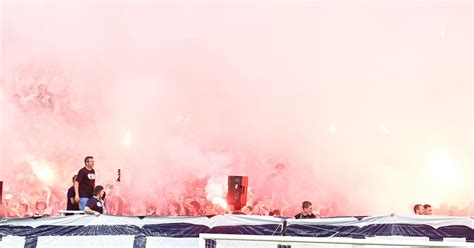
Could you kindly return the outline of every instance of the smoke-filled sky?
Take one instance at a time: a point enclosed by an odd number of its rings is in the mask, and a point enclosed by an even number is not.
[[[81,167],[84,155],[95,155],[98,184],[115,179],[117,169],[122,167],[123,181],[143,196],[179,187],[180,180],[208,176],[224,183],[228,174],[249,176],[250,186],[265,194],[277,189],[284,192],[291,201],[338,202],[350,214],[369,214],[408,213],[412,203],[430,203],[437,205],[444,201],[465,207],[474,200],[472,154],[472,37],[472,1],[365,1],[275,2],[239,3],[235,1],[221,2],[111,1],[11,1],[2,2],[2,70],[0,130],[1,137],[0,179],[10,184],[15,165],[32,159],[46,159],[44,153],[57,153],[76,159],[77,163],[56,165],[73,173]],[[33,80],[31,76],[15,76],[23,67],[62,71],[62,77],[41,79],[53,94],[70,94],[74,109],[84,117],[70,126],[27,133],[18,129],[18,122],[9,121],[18,113],[7,102],[9,96]],[[269,171],[277,161],[285,164],[284,187],[268,184]],[[23,139],[45,140],[43,147],[20,144]],[[68,186],[70,178],[68,174],[56,180]]]

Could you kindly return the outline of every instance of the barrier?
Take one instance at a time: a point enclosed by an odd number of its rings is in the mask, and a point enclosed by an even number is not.
[[[341,247],[349,245],[392,245],[450,247],[474,247],[474,222],[471,218],[436,216],[406,216],[346,217],[300,220],[279,218],[268,216],[225,215],[210,217],[132,217],[103,215],[98,217],[87,215],[71,215],[73,216],[15,219],[3,219],[0,223],[0,247],[24,247],[39,248],[65,246],[72,247],[181,247],[202,247],[202,239],[209,240],[206,247],[224,247],[228,245],[234,247],[284,247],[290,244],[292,248],[321,244],[327,246]],[[239,240],[239,246],[235,246],[232,240]],[[247,239],[249,245],[244,245],[243,238]],[[270,246],[260,245],[270,241]]]

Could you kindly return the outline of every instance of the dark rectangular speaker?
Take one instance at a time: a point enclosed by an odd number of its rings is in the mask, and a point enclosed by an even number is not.
[[[227,202],[229,205],[233,205],[235,210],[239,210],[244,206],[246,205],[247,200],[248,178],[247,176],[228,176],[228,183]]]

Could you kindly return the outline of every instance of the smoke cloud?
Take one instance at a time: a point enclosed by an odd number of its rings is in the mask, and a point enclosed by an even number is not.
[[[2,83],[0,89],[0,178],[7,187],[19,187],[18,175],[42,177],[46,184],[69,187],[71,178],[83,165],[83,158],[89,154],[95,156],[98,185],[115,182],[118,168],[122,171],[122,183],[136,199],[160,201],[170,192],[177,195],[185,191],[184,181],[197,179],[212,182],[208,190],[225,183],[226,175],[246,175],[256,197],[275,195],[299,206],[302,200],[311,200],[317,207],[336,203],[343,213],[355,215],[371,214],[408,213],[413,203],[470,205],[474,199],[472,155],[472,3],[468,1],[440,2],[394,2],[236,3],[187,3],[157,2],[4,1],[2,5]],[[27,86],[45,84],[56,99],[54,113],[33,114],[21,112],[12,102],[12,96]]]

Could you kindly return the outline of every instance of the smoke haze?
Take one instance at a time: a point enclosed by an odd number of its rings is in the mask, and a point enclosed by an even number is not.
[[[253,190],[261,195],[283,192],[287,200],[298,205],[308,199],[317,205],[337,202],[345,213],[356,215],[369,214],[408,213],[413,203],[430,203],[436,206],[443,202],[467,206],[474,200],[472,154],[472,1],[422,2],[356,2],[273,3],[269,2],[247,3],[175,3],[162,1],[114,2],[2,1],[2,71],[0,129],[0,179],[7,185],[15,185],[22,168],[45,162],[53,171],[55,184],[67,187],[73,174],[81,168],[85,155],[95,156],[98,185],[112,183],[117,176],[117,169],[122,169],[122,182],[140,199],[160,199],[168,192],[179,194],[184,190],[183,181],[197,178],[225,184],[227,175],[246,175]],[[23,115],[10,101],[11,95],[33,82],[46,84],[51,93],[66,97],[71,110],[62,115]],[[279,162],[285,165],[281,172],[274,168]]]

